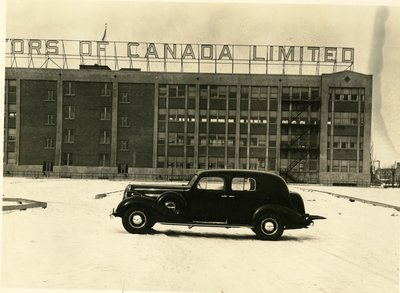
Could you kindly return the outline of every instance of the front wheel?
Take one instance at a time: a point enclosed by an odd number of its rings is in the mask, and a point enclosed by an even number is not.
[[[153,226],[155,224],[151,216],[150,212],[143,208],[138,208],[134,207],[129,209],[123,214],[122,221],[124,227],[127,232],[135,234],[144,234],[148,232]]]
[[[283,233],[284,229],[283,221],[282,220],[278,215],[274,214],[266,214],[261,216],[255,221],[254,228],[252,229],[256,234],[259,239],[266,240],[276,240],[280,238]]]

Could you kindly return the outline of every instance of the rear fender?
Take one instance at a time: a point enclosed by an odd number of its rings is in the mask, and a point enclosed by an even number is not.
[[[264,205],[258,208],[253,215],[253,224],[257,219],[257,218],[264,214],[271,213],[277,214],[282,217],[283,222],[284,220],[285,226],[300,225],[304,225],[304,217],[300,214],[294,211],[293,210],[283,206],[271,204],[267,205]]]

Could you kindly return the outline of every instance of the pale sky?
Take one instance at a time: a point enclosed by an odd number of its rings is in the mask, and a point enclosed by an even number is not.
[[[189,2],[145,2],[93,0],[89,1],[21,0],[7,0],[6,5],[6,37],[28,39],[34,38],[45,39],[100,40],[103,34],[105,22],[108,26],[107,41],[129,41],[166,43],[188,43],[281,45],[351,47],[355,49],[355,71],[374,75],[372,135],[374,157],[381,161],[381,166],[387,166],[400,161],[400,125],[398,119],[400,108],[400,84],[398,80],[400,64],[400,1],[389,1],[389,7],[378,10],[375,2],[356,6],[320,5],[278,5],[263,3],[203,2],[199,3]],[[375,26],[376,14],[378,18]]]

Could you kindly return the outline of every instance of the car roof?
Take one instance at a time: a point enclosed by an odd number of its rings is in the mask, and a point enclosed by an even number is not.
[[[221,174],[240,175],[264,175],[277,177],[281,179],[282,179],[282,177],[274,173],[270,172],[257,170],[237,169],[213,169],[211,170],[206,170],[200,171],[196,173],[197,175],[208,174],[212,175],[213,174]]]

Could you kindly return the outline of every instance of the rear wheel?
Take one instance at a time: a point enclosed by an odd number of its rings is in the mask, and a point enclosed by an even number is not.
[[[153,220],[150,212],[143,208],[134,207],[127,210],[124,214],[122,218],[122,222],[124,227],[127,232],[135,234],[145,234],[153,227],[155,223]]]
[[[284,229],[283,221],[282,220],[278,215],[274,214],[265,214],[261,216],[255,221],[255,224],[253,230],[256,234],[259,239],[266,240],[276,240],[280,238],[283,233]]]

